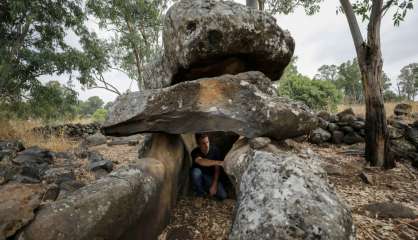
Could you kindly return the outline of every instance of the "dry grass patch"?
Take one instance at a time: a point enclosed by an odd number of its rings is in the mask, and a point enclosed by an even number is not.
[[[32,131],[33,128],[43,126],[39,121],[23,120],[6,120],[2,119],[4,120],[0,120],[0,139],[4,140],[13,139],[17,139],[22,141],[25,147],[37,146],[43,148],[58,152],[66,151],[75,148],[79,142],[67,138],[62,134],[51,136],[46,137]]]
[[[363,104],[342,104],[337,107],[338,111],[339,112],[351,107],[356,115],[365,116],[365,105]],[[386,102],[385,105],[386,114],[389,118],[389,116],[393,115],[395,106],[401,102]],[[410,104],[412,107],[412,112],[418,112],[418,102],[413,101],[411,102],[404,102]]]

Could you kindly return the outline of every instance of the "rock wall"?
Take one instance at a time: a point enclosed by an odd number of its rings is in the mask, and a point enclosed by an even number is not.
[[[80,138],[95,134],[96,133],[100,131],[101,125],[102,124],[96,123],[92,123],[88,124],[67,124],[52,126],[48,126],[38,127],[33,129],[34,132],[39,133],[45,136],[50,135],[63,135],[69,137],[76,138]]]

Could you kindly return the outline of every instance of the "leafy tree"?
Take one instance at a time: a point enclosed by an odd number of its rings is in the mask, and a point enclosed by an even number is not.
[[[384,100],[387,101],[396,101],[394,102],[401,101],[402,99],[402,97],[398,95],[394,92],[391,90],[386,90],[384,93]]]
[[[363,93],[362,88],[361,75],[357,60],[353,59],[352,61],[348,61],[341,64],[338,68],[338,76],[336,82],[338,88],[343,90],[346,97],[349,102],[353,102],[358,103],[363,101]]]
[[[382,70],[383,63],[381,49],[380,34],[381,22],[382,18],[387,12],[391,8],[395,9],[393,16],[394,25],[399,25],[404,19],[408,10],[413,9],[413,0],[355,0],[353,4],[348,0],[340,0],[341,7],[339,11],[345,14],[350,29],[356,52],[362,78],[363,89],[365,94],[366,116],[366,126],[367,130],[366,139],[366,157],[372,166],[383,166],[390,168],[395,166],[394,159],[390,157],[389,142],[389,136],[388,132],[381,84]],[[267,4],[272,13],[283,13],[287,14],[291,12],[298,6],[302,6],[307,14],[314,14],[319,10],[322,0],[267,0],[262,2]],[[363,22],[367,22],[367,39],[364,40],[357,20],[356,15],[360,17]],[[259,9],[264,9],[264,7],[259,7]]]
[[[92,117],[95,122],[103,123],[106,119],[108,111],[106,109],[100,108],[98,109],[97,109],[94,113]]]
[[[358,63],[356,57],[351,61],[347,61],[339,65],[325,65],[321,66],[318,70],[318,74],[315,75],[315,79],[325,80],[334,82],[336,84],[337,88],[343,91],[345,96],[345,101],[352,103],[360,103],[364,102],[362,82],[361,81],[361,75]],[[381,85],[383,92],[384,93],[390,89],[391,83],[390,79],[385,72],[382,72]]]
[[[139,88],[143,89],[143,80],[142,71],[144,67],[162,48],[160,43],[162,14],[168,1],[166,0],[156,0],[152,1],[144,0],[129,1],[117,0],[87,0],[86,5],[88,10],[93,16],[99,20],[99,26],[103,29],[113,34],[112,41],[105,43],[103,42],[99,43],[109,50],[107,53],[111,61],[105,64],[105,67],[97,66],[95,71],[90,75],[100,79],[105,71],[109,69],[117,69],[127,74],[130,78],[138,81]]]
[[[3,115],[9,117],[16,117],[25,119],[30,118],[38,118],[48,122],[58,120],[63,120],[75,118],[78,101],[78,93],[72,89],[62,85],[57,81],[50,81],[44,85],[40,84],[33,86],[29,94],[29,100],[22,102],[12,103],[14,104],[3,103],[1,108],[3,111]]]
[[[0,101],[6,103],[17,102],[21,101],[25,94],[34,90],[35,86],[41,86],[38,77],[42,75],[69,73],[76,69],[82,62],[78,60],[83,57],[83,52],[75,48],[68,45],[64,40],[68,33],[72,32],[79,36],[83,36],[86,32],[84,25],[85,15],[81,7],[81,0],[63,0],[59,1],[47,0],[3,0],[0,4],[0,89]]]
[[[337,80],[338,76],[338,66],[337,66],[333,64],[331,65],[322,65],[318,70],[318,75],[317,73],[314,77],[314,79],[320,80],[324,80],[334,82]]]
[[[316,110],[327,110],[332,111],[336,110],[337,106],[341,101],[342,97],[341,93],[331,81],[321,80],[312,80],[308,77],[304,76],[297,71],[296,63],[297,57],[294,57],[291,62],[286,68],[284,73],[281,79],[278,83],[278,94],[282,96],[287,96],[292,99],[302,101],[310,107]]]
[[[78,101],[78,93],[74,90],[67,87],[63,86],[57,81],[49,81],[45,86],[39,85],[33,90],[33,94],[28,103],[30,107],[31,111],[30,112],[33,117],[40,117],[40,118],[48,121],[52,120],[56,120],[71,119],[75,117],[76,113],[76,108]]]
[[[414,100],[417,94],[418,88],[418,63],[412,63],[408,65],[403,67],[400,71],[399,80],[400,91],[407,99],[411,101]]]
[[[81,114],[85,116],[94,114],[95,111],[103,106],[104,102],[103,101],[100,97],[96,96],[92,96],[87,99],[88,100],[84,102],[80,102],[80,107],[79,111],[80,113]]]

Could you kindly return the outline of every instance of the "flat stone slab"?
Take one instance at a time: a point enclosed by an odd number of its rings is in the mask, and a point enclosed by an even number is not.
[[[161,89],[147,90],[132,93],[119,97],[110,109],[109,116],[102,129],[106,135],[121,136],[145,132],[164,132],[174,134],[181,134],[191,132],[230,131],[251,138],[265,136],[278,140],[303,135],[315,128],[317,121],[310,109],[301,103],[292,101],[286,98],[278,97],[271,85],[270,79],[260,72],[247,72],[234,75],[223,75],[218,77],[198,79],[194,81],[182,82],[176,85]]]

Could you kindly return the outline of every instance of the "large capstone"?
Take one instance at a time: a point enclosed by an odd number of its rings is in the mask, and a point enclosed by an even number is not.
[[[323,169],[319,167],[317,159],[311,156],[307,160],[294,153],[283,151],[273,143],[267,145],[262,148],[253,149],[251,142],[246,139],[242,139],[235,143],[225,159],[225,170],[236,185],[238,200],[235,217],[229,239],[237,239],[241,240],[252,239],[282,239],[286,240],[307,239],[333,239],[348,240],[355,239],[354,226],[349,208],[338,198],[333,189],[327,181],[326,174]]]
[[[163,34],[164,53],[146,68],[144,72],[144,86],[140,88],[161,88],[184,81],[193,80],[204,77],[212,77],[224,74],[235,74],[247,71],[260,71],[272,80],[278,80],[284,69],[290,61],[294,51],[294,42],[289,32],[281,29],[277,24],[275,18],[264,12],[250,9],[243,5],[229,1],[205,0],[184,0],[176,3],[167,12],[164,23]]]
[[[259,72],[247,72],[235,75],[228,75],[185,82],[169,87],[161,89],[148,90],[132,93],[119,97],[109,112],[109,116],[103,128],[104,134],[117,136],[128,135],[143,132],[163,132],[175,134],[180,134],[190,132],[231,131],[250,138],[262,136],[266,136],[279,140],[306,134],[315,127],[317,121],[312,112],[305,105],[277,96],[272,87],[269,79]]]

